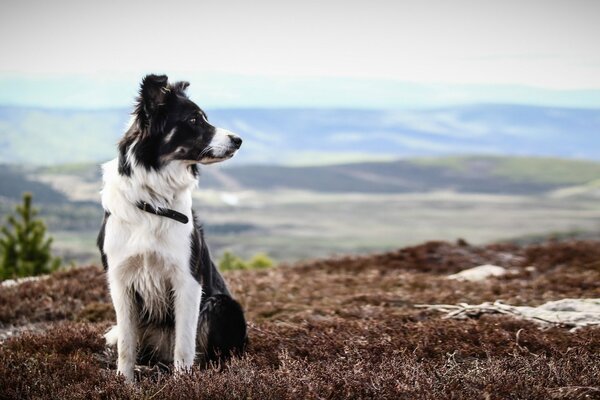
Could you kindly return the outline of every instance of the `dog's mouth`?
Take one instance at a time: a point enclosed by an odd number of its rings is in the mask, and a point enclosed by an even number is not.
[[[237,150],[238,149],[232,149],[219,155],[212,153],[205,155],[200,158],[198,162],[201,164],[206,165],[213,164],[224,161],[230,159],[236,154]]]

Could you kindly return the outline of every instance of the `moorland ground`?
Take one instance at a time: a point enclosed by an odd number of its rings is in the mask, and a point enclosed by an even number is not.
[[[46,279],[0,288],[0,399],[93,399],[126,398],[134,399],[224,398],[289,399],[315,398],[448,399],[557,399],[600,398],[600,337],[598,329],[589,327],[572,332],[563,327],[545,328],[507,316],[489,315],[463,320],[445,319],[439,313],[414,307],[418,304],[476,303],[499,300],[514,305],[534,305],[565,298],[600,298],[600,241],[563,241],[524,246],[505,244],[478,246],[460,243],[433,242],[380,254],[314,260],[263,270],[226,272],[232,290],[248,312],[250,346],[244,356],[222,365],[194,371],[192,375],[177,376],[151,369],[140,369],[135,386],[126,385],[115,373],[115,351],[105,349],[102,335],[115,320],[102,270],[94,265],[55,273]],[[512,274],[479,282],[463,282],[447,279],[448,274],[489,262],[512,270]]]

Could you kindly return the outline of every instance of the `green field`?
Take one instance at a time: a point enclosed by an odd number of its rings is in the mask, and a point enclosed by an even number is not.
[[[218,184],[219,179],[237,177],[236,169],[204,169],[193,205],[205,225],[209,243],[217,258],[227,249],[246,258],[262,251],[281,262],[345,253],[362,253],[392,249],[429,240],[455,240],[459,237],[476,244],[513,239],[524,241],[563,235],[595,236],[600,230],[600,192],[598,182],[600,164],[587,161],[496,157],[454,157],[439,159],[424,159],[386,163],[373,163],[304,168],[271,168],[269,183],[279,182],[270,188],[247,188],[248,182],[260,182],[267,167],[257,169],[235,188],[225,189]],[[55,250],[66,259],[80,263],[99,262],[94,240],[103,214],[99,203],[100,178],[98,166],[82,164],[23,170],[27,179],[44,188],[38,204],[55,240]],[[345,184],[355,187],[355,191],[306,190],[303,186],[314,175],[325,176],[332,172],[346,174]],[[384,183],[402,178],[404,186],[393,192],[374,192],[368,182]],[[5,214],[20,194],[12,192],[14,200],[0,201],[0,212]],[[22,182],[19,172],[13,168],[4,174],[12,178],[9,182]],[[296,180],[282,188],[289,170],[293,171]],[[399,175],[412,168],[417,175]],[[410,191],[414,181],[418,183],[417,189]]]
[[[587,160],[573,160],[538,157],[514,157],[467,156],[463,157],[425,158],[413,160],[417,164],[423,166],[432,166],[448,168],[463,174],[469,173],[469,170],[475,170],[479,173],[520,182],[533,182],[560,185],[578,185],[600,179],[600,163]]]
[[[249,257],[258,252],[265,252],[279,261],[291,261],[335,254],[372,252],[397,248],[430,240],[454,240],[461,238],[475,244],[511,239],[546,238],[558,235],[579,235],[600,233],[600,202],[587,199],[564,199],[551,196],[539,197],[460,194],[447,192],[389,195],[360,194],[330,195],[290,191],[238,193],[241,205],[234,207],[216,203],[221,195],[213,190],[198,193],[194,202],[195,207],[206,226],[208,240],[216,257],[229,250],[244,257]],[[56,249],[68,259],[74,259],[80,262],[99,262],[94,243],[97,229],[71,230],[50,229],[56,236]],[[100,225],[100,212],[91,224]],[[243,224],[244,229],[232,228]]]

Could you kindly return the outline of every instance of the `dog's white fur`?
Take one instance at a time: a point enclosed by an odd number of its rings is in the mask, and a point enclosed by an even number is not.
[[[136,167],[136,160],[128,154],[132,169],[131,177],[118,174],[118,163],[116,159],[103,165],[103,179],[102,202],[104,209],[111,213],[105,228],[104,250],[110,267],[108,271],[108,282],[117,317],[117,325],[106,336],[107,342],[118,344],[118,372],[124,375],[127,380],[133,380],[133,372],[137,354],[137,342],[140,335],[133,305],[133,296],[128,291],[132,288],[145,299],[146,311],[154,315],[160,315],[166,311],[166,300],[171,288],[174,294],[174,310],[176,317],[174,350],[173,357],[176,370],[190,369],[194,361],[196,332],[201,296],[201,286],[191,275],[189,262],[191,250],[189,239],[194,228],[191,214],[192,192],[197,182],[185,162],[174,161],[157,171]],[[141,200],[158,207],[166,207],[180,212],[189,218],[189,222],[184,224],[139,210],[135,204]]]

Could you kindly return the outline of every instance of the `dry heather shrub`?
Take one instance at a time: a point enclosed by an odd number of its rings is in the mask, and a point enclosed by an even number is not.
[[[126,385],[108,366],[100,336],[102,329],[97,325],[66,323],[40,335],[27,334],[7,342],[0,349],[0,385],[3,398],[105,399],[192,398],[222,399],[237,398],[282,399],[315,398],[380,398],[384,399],[407,398],[437,399],[508,398],[536,399],[550,398],[565,388],[597,386],[600,369],[599,343],[592,330],[585,331],[576,340],[565,331],[541,331],[525,324],[516,324],[501,318],[489,318],[479,324],[475,321],[463,329],[454,320],[427,324],[414,323],[398,332],[396,324],[382,321],[366,330],[368,323],[336,321],[295,328],[270,324],[253,330],[253,344],[245,358],[235,359],[221,367],[195,371],[189,376],[176,377],[166,374],[144,376],[134,387]],[[527,329],[517,344],[512,333],[519,329]],[[572,349],[565,351],[563,341]]]
[[[597,242],[552,243],[522,248],[506,244],[481,247],[434,242],[384,254],[307,262],[298,266],[257,271],[233,271],[226,274],[231,287],[248,311],[250,346],[243,358],[179,377],[144,369],[136,386],[127,386],[115,373],[115,353],[105,350],[102,335],[113,319],[102,270],[88,267],[54,275],[46,281],[34,282],[0,291],[0,322],[5,325],[35,322],[54,323],[42,334],[27,333],[0,344],[0,398],[100,399],[243,398],[270,399],[338,398],[357,399],[476,399],[557,399],[600,398],[600,336],[597,329],[588,328],[572,333],[559,328],[540,330],[536,325],[502,316],[485,315],[477,320],[444,320],[436,313],[413,308],[416,303],[475,303],[500,299],[512,304],[536,304],[564,297],[600,297],[600,270],[594,260],[600,260],[600,247]],[[491,263],[517,269],[517,273],[479,283],[446,280],[446,274],[484,263]]]
[[[72,319],[88,304],[92,302],[110,303],[106,285],[106,280],[102,271],[96,267],[85,267],[64,271],[60,271],[53,274],[47,279],[36,281],[27,282],[11,287],[5,287],[0,290],[0,326],[11,324],[23,324],[35,322]]]

